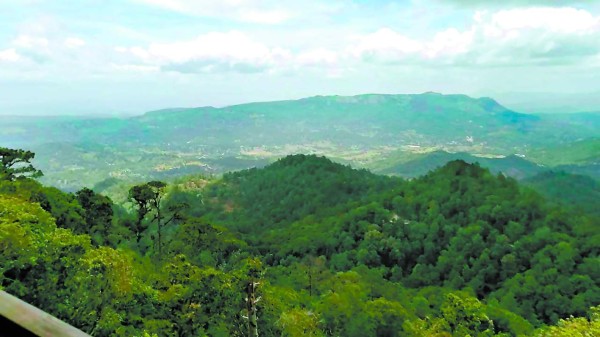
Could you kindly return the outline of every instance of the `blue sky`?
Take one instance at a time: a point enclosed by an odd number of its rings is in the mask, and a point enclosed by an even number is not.
[[[490,5],[490,1],[432,0],[380,1],[194,0],[0,0],[0,114],[33,115],[56,114],[132,114],[165,107],[214,105],[219,106],[254,101],[288,99],[321,94],[400,93],[417,93],[426,91],[507,97],[515,93],[554,93],[595,96],[591,93],[600,92],[600,1],[573,1],[509,0]]]

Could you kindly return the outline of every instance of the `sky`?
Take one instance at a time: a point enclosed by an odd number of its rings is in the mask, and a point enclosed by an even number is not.
[[[533,105],[551,102],[550,98],[562,97],[565,102],[573,101],[568,109],[600,111],[600,0],[569,1],[517,0],[494,1],[472,0],[407,0],[403,1],[281,0],[0,0],[0,115],[94,115],[137,114],[166,107],[223,106],[248,102],[293,99],[317,95],[350,95],[366,93],[418,93],[431,91],[493,97]]]

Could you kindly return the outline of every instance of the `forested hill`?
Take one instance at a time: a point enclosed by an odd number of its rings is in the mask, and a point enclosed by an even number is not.
[[[0,190],[0,288],[96,336],[195,336],[246,336],[248,311],[245,299],[249,282],[258,282],[258,329],[261,336],[564,336],[600,332],[600,224],[597,217],[562,209],[509,177],[493,174],[477,165],[457,160],[411,181],[351,169],[321,157],[300,155],[287,157],[267,167],[229,174],[218,180],[203,179],[181,180],[169,185],[156,180],[130,187],[130,203],[117,206],[108,198],[85,188],[73,195],[46,187],[9,169],[1,172]]]
[[[212,195],[219,197],[219,204],[231,204],[233,217],[232,222],[241,230],[264,228],[273,228],[290,223],[310,215],[314,216],[334,213],[337,208],[349,202],[365,202],[370,196],[394,189],[403,183],[400,179],[376,175],[366,170],[357,170],[335,163],[328,159],[311,155],[296,155],[286,157],[262,169],[251,169],[225,174],[222,181],[212,187]]]

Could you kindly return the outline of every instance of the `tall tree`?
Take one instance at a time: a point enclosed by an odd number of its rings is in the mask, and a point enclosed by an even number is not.
[[[151,188],[151,187],[146,184],[139,184],[141,185],[136,185],[130,188],[128,196],[130,201],[134,204],[137,212],[137,220],[133,229],[137,239],[137,243],[139,244],[141,237],[142,233],[146,230],[147,226],[143,221],[152,208],[152,200],[154,193]]]
[[[150,182],[134,186],[129,191],[129,198],[134,204],[137,209],[138,217],[136,224],[135,232],[138,238],[138,244],[142,233],[148,226],[144,226],[143,221],[149,213],[154,212],[154,216],[150,222],[156,221],[157,227],[157,239],[156,246],[159,256],[162,255],[163,242],[162,241],[162,233],[163,227],[175,220],[181,219],[181,212],[189,206],[184,203],[178,203],[168,206],[167,210],[171,215],[164,216],[162,203],[165,193],[166,183],[159,181],[150,181]]]
[[[162,254],[162,221],[163,217],[161,213],[161,204],[164,193],[164,190],[166,186],[166,183],[159,181],[151,181],[146,184],[152,192],[150,200],[150,205],[155,209],[156,213],[154,218],[157,222],[158,251],[160,257]]]
[[[12,181],[20,177],[27,177],[36,178],[40,177],[44,174],[35,168],[33,166],[30,162],[35,156],[33,152],[20,149],[12,149],[0,147],[0,180],[5,180]]]

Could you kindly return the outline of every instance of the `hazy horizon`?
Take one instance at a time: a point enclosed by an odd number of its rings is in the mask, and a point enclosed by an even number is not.
[[[176,107],[225,106],[250,102],[295,99],[318,95],[352,95],[369,93],[410,94],[432,91],[447,94],[464,94],[474,97],[491,97],[519,113],[600,111],[600,1],[548,1],[516,0],[494,5],[481,1],[438,0],[386,1],[325,1],[311,0],[307,2],[246,0],[242,1],[138,0],[106,3],[99,7],[95,1],[0,0],[0,115],[138,115],[151,110]]]
[[[559,93],[546,93],[533,92],[529,93],[494,93],[490,95],[467,95],[472,98],[490,97],[507,108],[520,113],[533,114],[576,113],[585,113],[589,112],[600,113],[600,92],[594,92],[573,94]],[[151,111],[175,109],[184,109],[208,107],[222,108],[226,107],[261,102],[259,103],[302,99],[319,96],[347,96],[345,97],[364,95],[417,95],[433,91],[411,93],[392,93],[368,92],[344,95],[334,93],[320,94],[297,97],[291,97],[276,99],[247,100],[228,104],[211,104],[182,106],[175,103],[162,106],[151,106],[145,109],[136,109],[124,111],[106,110],[97,110],[91,111],[86,108],[66,110],[54,109],[46,110],[44,114],[37,111],[22,111],[18,112],[0,111],[0,116],[11,117],[25,117],[29,118],[44,117],[96,118],[125,118],[139,116]],[[466,95],[457,91],[456,93],[439,93],[445,95]],[[580,97],[589,98],[588,102],[581,104]],[[579,103],[573,106],[573,102]]]

